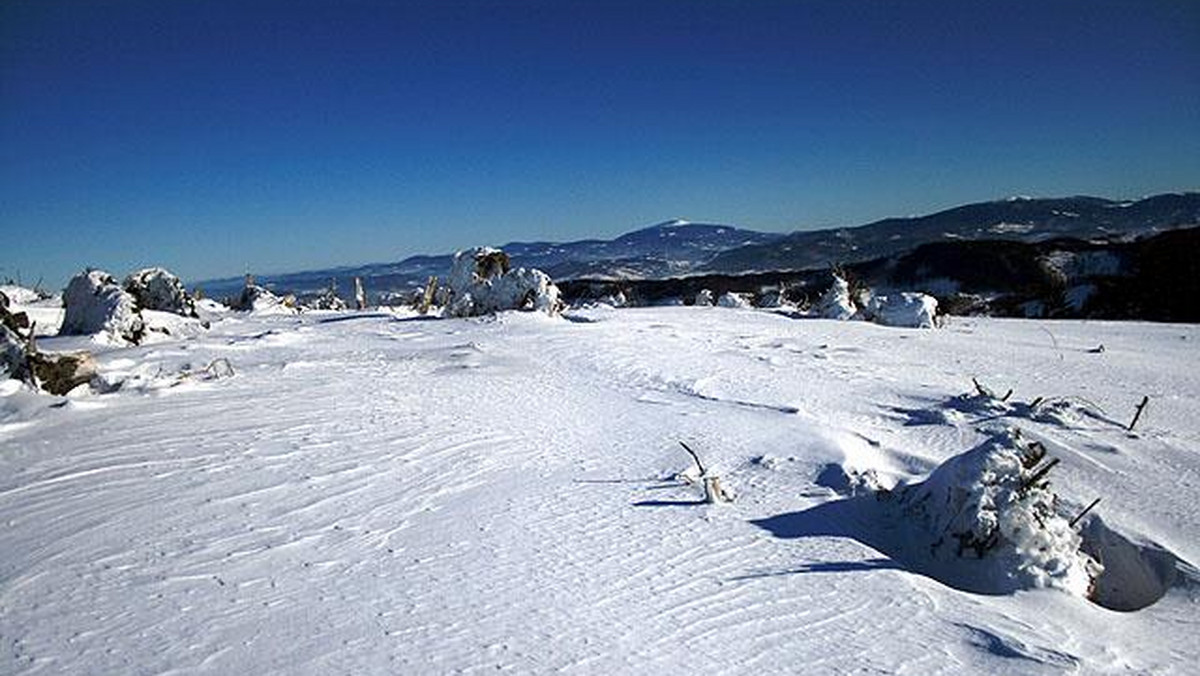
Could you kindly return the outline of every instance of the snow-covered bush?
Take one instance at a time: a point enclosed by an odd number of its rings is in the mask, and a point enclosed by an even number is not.
[[[931,296],[920,293],[903,292],[899,293],[873,297],[869,305],[868,313],[873,322],[887,326],[919,328],[932,328],[936,327],[937,300]]]
[[[732,292],[727,292],[718,297],[717,304],[719,307],[730,308],[751,308],[751,303],[743,295]]]
[[[829,319],[848,320],[855,316],[857,309],[851,297],[850,286],[846,279],[839,275],[835,274],[831,285],[818,302],[816,309],[818,316]]]
[[[939,465],[924,482],[902,489],[899,502],[906,517],[920,525],[933,558],[943,561],[966,557],[982,559],[985,574],[993,580],[995,589],[1057,587],[1085,597],[1103,567],[1081,550],[1082,538],[1055,509],[1057,499],[1044,480],[1049,464],[1038,467],[1045,455],[1041,445],[1025,443],[1015,429],[996,430],[984,443]]]
[[[195,301],[189,296],[182,282],[176,275],[161,267],[152,267],[132,272],[124,281],[124,289],[133,296],[139,310],[153,310],[173,313],[189,317],[196,317]]]
[[[337,293],[336,282],[331,280],[330,286],[314,299],[309,302],[307,306],[313,309],[343,311],[348,309],[347,303]]]
[[[694,301],[694,305],[700,307],[706,307],[713,306],[715,303],[713,292],[708,289],[703,289],[697,293]]]
[[[71,279],[63,295],[64,317],[59,333],[63,335],[93,335],[116,344],[140,342],[146,330],[143,319],[137,308],[135,298],[123,289],[112,275],[100,270],[88,270]]]
[[[448,310],[450,315],[460,317],[483,315],[506,310],[533,310],[554,314],[562,309],[559,289],[545,273],[539,270],[522,268],[510,270],[508,256],[501,250],[485,247],[456,252],[448,282],[449,293]]]

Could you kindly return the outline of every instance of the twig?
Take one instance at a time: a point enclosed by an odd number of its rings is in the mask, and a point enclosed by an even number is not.
[[[1128,427],[1128,431],[1133,431],[1134,427],[1138,421],[1149,400],[1149,396],[1144,396],[1141,402],[1138,406],[1134,417]]]
[[[691,456],[700,472],[701,477],[705,476],[707,472],[704,468],[697,454],[689,447],[683,441],[679,441],[679,443]]]
[[[1074,527],[1077,522],[1078,522],[1091,510],[1100,502],[1101,498],[1098,497],[1093,501],[1069,522],[1069,527]]]
[[[1054,348],[1058,354],[1060,361],[1064,360],[1064,356],[1059,346],[1056,338],[1052,332],[1051,332],[1043,326],[1039,326],[1038,328],[1047,334],[1050,338],[1052,342]]]
[[[1052,469],[1061,461],[1057,458],[1053,458],[1044,466],[1023,482],[1023,488],[1027,489],[1033,486],[1037,483]]]

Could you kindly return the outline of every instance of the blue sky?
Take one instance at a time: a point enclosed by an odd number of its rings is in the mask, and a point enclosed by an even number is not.
[[[1200,2],[1140,0],[1125,2],[713,2],[419,2],[206,0],[7,0],[0,9],[0,275],[59,286],[85,265],[123,274],[137,266],[163,263],[188,279],[398,260],[412,254],[518,240],[606,237],[677,216],[776,231],[854,224],[1014,194],[1129,196],[1200,188]]]

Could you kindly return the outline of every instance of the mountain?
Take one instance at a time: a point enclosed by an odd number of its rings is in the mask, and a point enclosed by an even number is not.
[[[514,266],[536,267],[557,280],[658,280],[698,274],[737,274],[756,271],[823,269],[834,263],[850,264],[901,254],[924,244],[948,241],[1007,240],[1030,243],[1062,238],[1089,240],[1126,240],[1200,222],[1200,193],[1162,194],[1137,201],[1117,201],[1087,196],[1043,199],[1019,198],[965,205],[921,217],[891,218],[860,226],[784,234],[759,232],[726,225],[672,220],[625,234],[611,240],[589,239],[570,242],[514,242],[503,245]],[[406,294],[434,275],[444,275],[450,269],[452,254],[413,256],[402,261],[259,277],[259,282],[275,290],[304,296],[321,292],[334,280],[344,295],[351,291],[353,277],[362,277],[371,295]],[[222,297],[238,293],[244,281],[239,277],[199,283],[208,296]]]
[[[772,242],[742,247],[719,253],[701,267],[702,271],[729,273],[775,270],[800,270],[859,262],[896,254],[930,242],[954,240],[1007,240],[1034,242],[1063,237],[1082,239],[1127,239],[1200,222],[1200,193],[1158,195],[1137,201],[1116,201],[1086,196],[1046,199],[1018,198],[966,205],[920,217],[890,218],[858,227],[793,233]]]
[[[688,274],[721,252],[740,247],[762,245],[781,239],[783,234],[757,232],[724,225],[672,220],[624,234],[613,240],[590,239],[564,243],[544,242],[512,242],[499,247],[509,254],[513,266],[540,268],[556,280],[583,277],[599,279],[628,279],[661,278]],[[405,292],[424,285],[429,276],[442,276],[450,270],[452,254],[414,256],[398,262],[275,275],[261,275],[257,281],[278,291],[304,295],[317,293],[327,288],[332,278],[344,294],[350,291],[353,277],[361,277],[372,293]],[[199,284],[209,296],[221,297],[237,293],[243,285],[243,278],[237,277],[206,281]]]

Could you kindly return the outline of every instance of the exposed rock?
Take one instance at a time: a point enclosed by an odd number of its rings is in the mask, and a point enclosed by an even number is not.
[[[168,312],[189,317],[197,317],[194,300],[188,295],[184,286],[179,278],[164,268],[152,267],[133,272],[124,281],[124,289],[133,296],[139,310],[154,310]]]
[[[89,383],[98,373],[97,365],[91,354],[86,352],[51,354],[41,353],[33,356],[31,360],[34,372],[42,389],[52,394],[64,395],[80,385]]]
[[[106,272],[98,270],[89,270],[75,276],[69,283],[64,293],[63,299],[65,314],[60,333],[64,335],[95,335],[102,336],[115,343],[139,343],[145,332],[145,325],[133,296],[124,290],[113,276]]]

